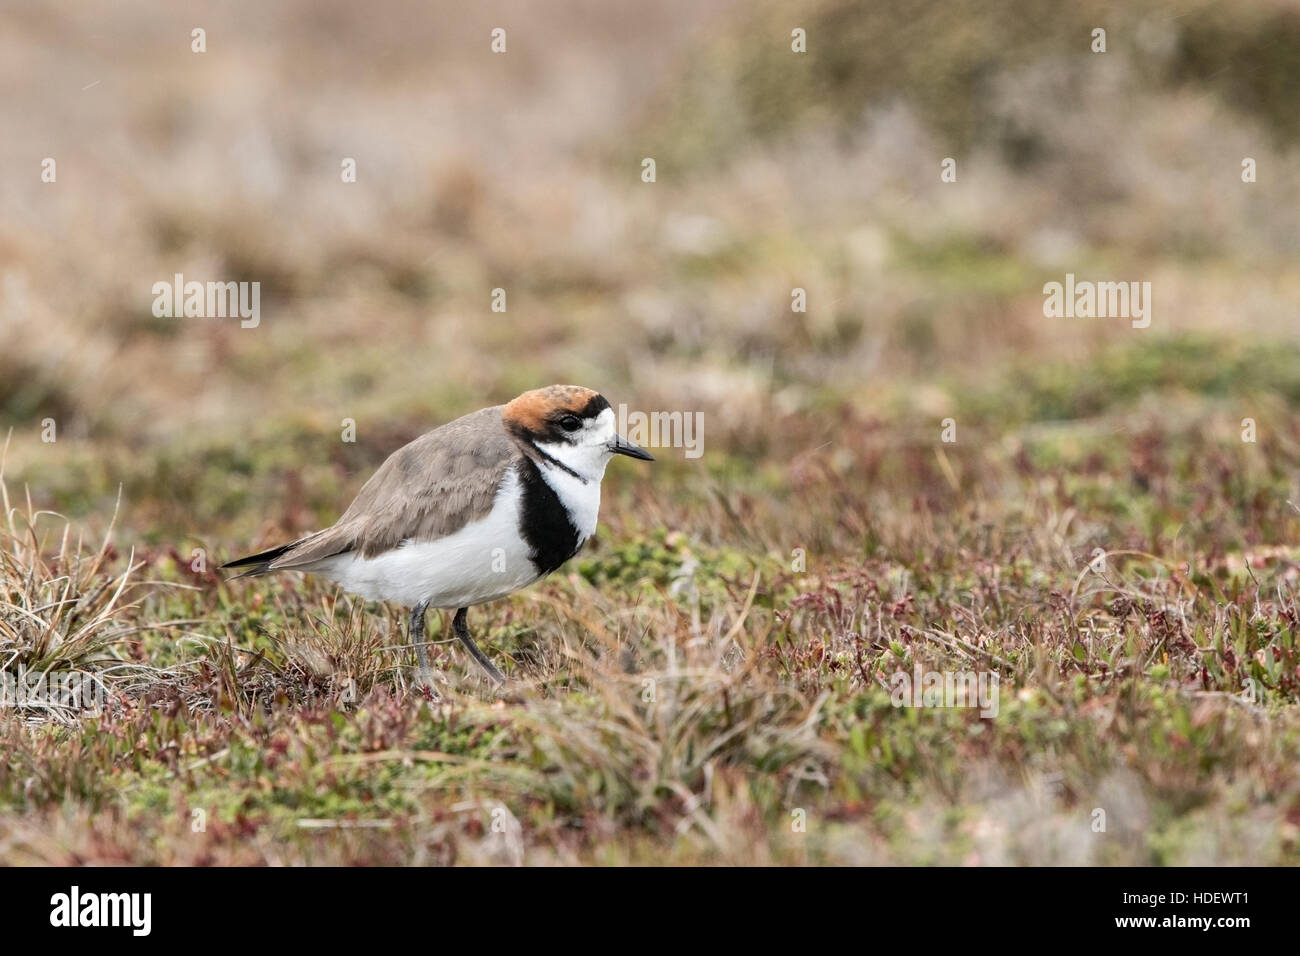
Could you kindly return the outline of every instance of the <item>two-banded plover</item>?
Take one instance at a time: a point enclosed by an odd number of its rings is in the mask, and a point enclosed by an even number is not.
[[[366,483],[335,525],[272,549],[228,563],[224,568],[249,568],[240,577],[284,570],[315,573],[366,599],[388,601],[411,609],[409,635],[416,648],[422,681],[431,683],[424,638],[424,619],[427,608],[455,609],[454,633],[494,681],[506,680],[471,638],[466,622],[467,608],[503,597],[554,571],[575,554],[595,530],[605,467],[616,453],[650,461],[652,455],[617,435],[611,404],[597,392],[578,386],[555,385],[526,392],[505,405],[482,409],[430,431],[394,452]]]

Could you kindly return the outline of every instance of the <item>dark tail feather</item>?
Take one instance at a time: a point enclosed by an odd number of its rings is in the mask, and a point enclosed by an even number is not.
[[[250,569],[231,578],[231,580],[268,573],[270,563],[286,553],[300,542],[294,542],[232,561],[222,565],[221,569],[228,569],[246,567]]]

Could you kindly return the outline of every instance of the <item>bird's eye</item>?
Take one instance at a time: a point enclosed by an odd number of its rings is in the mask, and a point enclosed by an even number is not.
[[[573,415],[567,415],[560,419],[559,425],[566,431],[571,432],[578,430],[581,426],[581,422],[579,418]]]

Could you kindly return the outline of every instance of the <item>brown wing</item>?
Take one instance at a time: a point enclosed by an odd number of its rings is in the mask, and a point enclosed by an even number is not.
[[[521,453],[502,423],[502,406],[477,411],[430,431],[394,452],[365,484],[335,526],[306,537],[268,565],[267,570],[301,569],[331,556],[354,550],[369,558],[397,546],[403,539],[437,540],[490,513],[498,485],[507,470]]]

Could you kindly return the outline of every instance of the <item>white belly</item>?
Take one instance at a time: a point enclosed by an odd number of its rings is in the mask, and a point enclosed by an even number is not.
[[[406,542],[394,550],[369,559],[350,553],[327,559],[311,571],[336,582],[346,590],[370,600],[390,601],[410,608],[424,602],[435,608],[458,608],[493,601],[536,581],[539,576],[531,560],[529,548],[520,532],[520,498],[517,478],[512,470],[504,479],[491,513],[450,535],[432,542]]]

